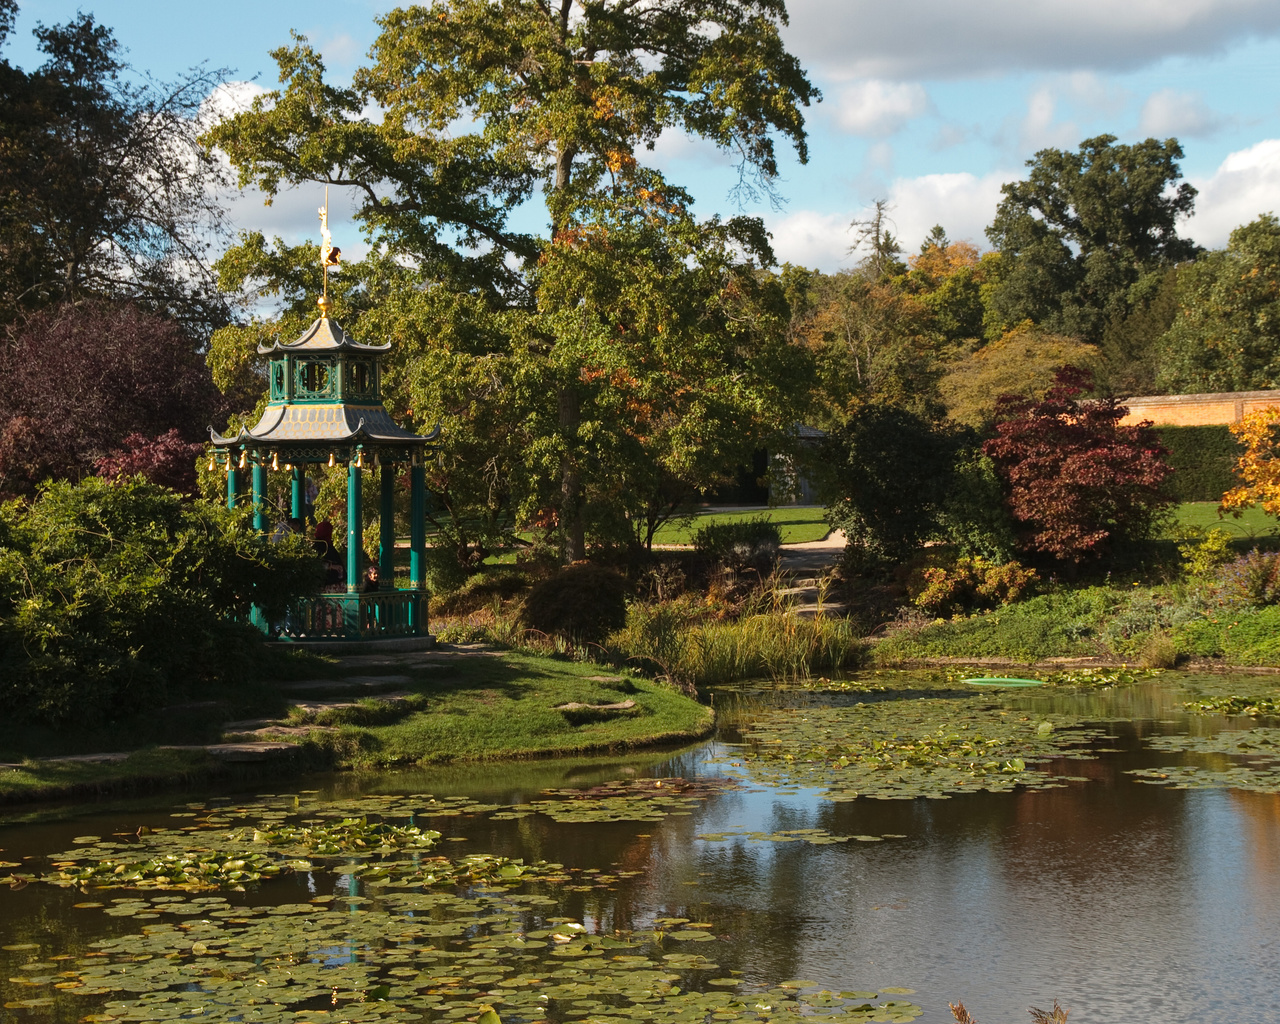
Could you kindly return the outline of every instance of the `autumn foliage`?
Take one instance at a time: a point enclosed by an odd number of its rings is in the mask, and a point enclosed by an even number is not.
[[[1259,503],[1269,515],[1280,516],[1280,407],[1271,406],[1244,416],[1242,421],[1230,426],[1231,432],[1246,449],[1237,461],[1236,472],[1244,483],[1224,494],[1221,505],[1222,512],[1231,511],[1238,515],[1244,509]]]
[[[983,445],[1004,483],[1010,512],[1019,526],[1022,548],[1073,563],[1102,552],[1113,541],[1147,537],[1170,500],[1160,488],[1171,472],[1164,448],[1148,422],[1133,426],[1119,425],[1128,410],[1115,399],[1080,400],[1093,384],[1089,371],[1067,365],[1060,370],[1043,400],[1006,394],[997,401],[995,436]]]

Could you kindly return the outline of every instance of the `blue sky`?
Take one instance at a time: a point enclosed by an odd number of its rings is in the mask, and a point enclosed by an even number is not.
[[[1084,138],[1108,132],[1126,141],[1177,136],[1184,147],[1183,174],[1201,190],[1196,212],[1182,231],[1206,246],[1223,246],[1231,228],[1269,210],[1280,213],[1280,0],[914,0],[909,5],[857,0],[792,0],[786,39],[825,96],[809,113],[810,162],[783,161],[783,209],[746,208],[766,218],[780,259],[831,270],[851,265],[849,224],[876,198],[886,199],[903,246],[913,250],[934,222],[980,245],[999,198],[999,185],[1024,174],[1024,161],[1042,147],[1074,148]],[[29,33],[36,22],[61,23],[82,9],[114,29],[132,64],[165,79],[201,62],[234,70],[233,79],[271,88],[276,81],[268,50],[288,42],[290,28],[303,33],[323,53],[334,81],[346,81],[376,36],[375,16],[393,5],[365,0],[317,0],[304,4],[227,1],[215,4],[145,0],[20,0],[19,22],[4,55],[21,66],[39,61]],[[727,197],[735,173],[715,149],[672,136],[662,140],[654,157],[671,179],[691,189],[703,214],[738,212]],[[233,203],[236,223],[296,240],[316,236],[316,195],[284,196],[269,210],[252,194]],[[334,234],[341,240],[340,204],[335,201]]]

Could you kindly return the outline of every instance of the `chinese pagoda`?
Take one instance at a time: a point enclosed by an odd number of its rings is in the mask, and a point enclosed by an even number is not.
[[[248,476],[255,528],[266,532],[270,518],[266,507],[268,472],[283,471],[291,474],[291,515],[294,520],[304,519],[307,466],[347,466],[346,593],[326,593],[303,603],[284,625],[281,640],[365,639],[427,635],[427,595],[425,587],[425,460],[433,450],[440,428],[423,437],[394,424],[381,399],[381,357],[391,346],[356,343],[329,314],[326,271],[338,261],[327,231],[327,205],[321,212],[326,289],[318,304],[322,313],[295,342],[258,347],[259,355],[269,355],[269,402],[258,424],[227,438],[210,429],[214,462],[224,465],[229,508],[245,501],[244,485]],[[379,579],[376,592],[364,592],[362,505],[362,473],[376,470],[380,483]],[[409,588],[396,590],[394,580],[394,498],[396,478],[408,467],[411,497]]]

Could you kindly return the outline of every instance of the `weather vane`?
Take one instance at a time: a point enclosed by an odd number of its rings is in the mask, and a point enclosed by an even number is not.
[[[330,267],[337,267],[340,262],[340,248],[333,246],[331,234],[328,225],[328,187],[326,184],[325,193],[325,205],[318,210],[321,229],[321,244],[320,253],[323,272],[323,294],[318,303],[322,311],[326,316],[330,304],[327,295],[328,276]]]

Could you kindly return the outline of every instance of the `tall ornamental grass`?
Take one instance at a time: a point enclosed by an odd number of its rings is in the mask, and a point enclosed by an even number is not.
[[[809,678],[813,673],[857,667],[863,663],[866,646],[848,621],[822,617],[803,619],[786,613],[754,614],[730,621],[695,621],[686,609],[674,604],[635,605],[628,610],[627,626],[611,635],[607,645],[615,657],[658,668],[674,682],[688,686],[707,686],[753,678],[785,681]]]

